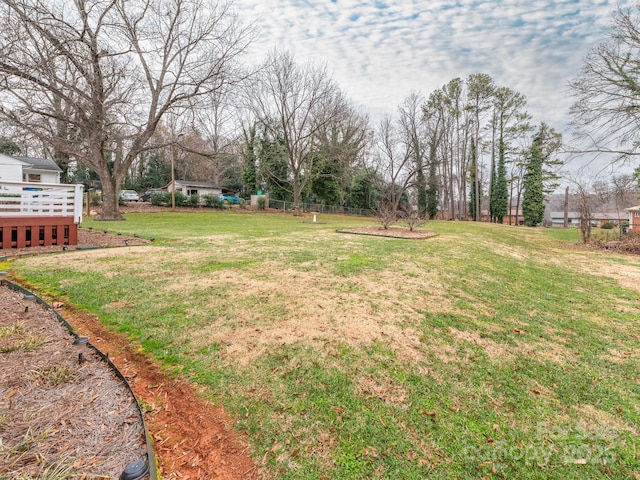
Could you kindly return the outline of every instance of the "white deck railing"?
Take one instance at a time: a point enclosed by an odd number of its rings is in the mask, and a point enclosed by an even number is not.
[[[53,184],[16,182],[0,182],[0,218],[9,217],[74,217],[74,223],[78,224],[82,221],[83,191],[83,185]]]

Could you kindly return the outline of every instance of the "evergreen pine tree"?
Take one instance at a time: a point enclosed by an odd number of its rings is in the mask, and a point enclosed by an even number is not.
[[[551,157],[559,149],[562,143],[562,136],[544,123],[539,126],[538,132],[534,138],[526,162],[526,169],[523,181],[524,192],[522,209],[525,225],[534,227],[543,221],[545,208],[544,201],[544,195],[553,191],[557,186],[556,181],[558,177],[551,168],[563,164],[558,160]]]
[[[438,187],[437,166],[435,161],[431,161],[429,167],[429,174],[426,193],[426,211],[430,220],[433,220],[436,216],[438,212]]]
[[[242,163],[242,175],[243,191],[249,195],[256,194],[259,189],[257,170],[256,147],[257,138],[255,124],[248,129],[249,130],[244,132],[246,145],[242,153],[243,160]]]
[[[504,218],[508,212],[508,187],[506,178],[505,155],[505,143],[501,137],[499,144],[499,155],[497,168],[493,184],[493,188],[491,204],[492,210],[492,217],[497,219],[497,223],[503,223]]]
[[[418,211],[420,215],[424,214],[427,210],[428,202],[428,188],[422,165],[419,165],[417,170],[416,183],[417,192],[418,194],[417,199],[417,203]]]
[[[544,217],[544,209],[543,165],[544,161],[542,149],[543,135],[542,127],[540,131],[535,137],[529,152],[529,156],[523,183],[524,189],[523,202],[522,207],[525,226],[536,226],[542,222]]]

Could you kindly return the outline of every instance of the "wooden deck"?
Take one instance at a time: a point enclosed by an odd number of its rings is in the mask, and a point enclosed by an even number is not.
[[[23,248],[34,246],[69,245],[76,245],[78,240],[77,228],[82,219],[82,199],[83,185],[48,184],[15,182],[0,182],[0,249]]]

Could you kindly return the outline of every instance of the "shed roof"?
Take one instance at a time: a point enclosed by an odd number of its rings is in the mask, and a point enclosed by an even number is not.
[[[190,187],[195,187],[215,189],[219,189],[219,187],[218,187],[213,184],[209,182],[186,181],[184,180],[177,180],[176,179],[175,184],[179,186]],[[171,185],[170,183],[167,187]]]

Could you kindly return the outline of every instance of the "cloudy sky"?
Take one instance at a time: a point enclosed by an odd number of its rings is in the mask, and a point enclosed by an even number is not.
[[[566,128],[569,99],[567,84],[575,75],[589,49],[601,40],[616,2],[603,0],[513,0],[493,1],[471,0],[384,0],[366,1],[344,0],[234,0],[244,21],[253,21],[259,30],[259,40],[255,45],[256,52],[265,52],[274,47],[290,50],[301,63],[309,59],[327,65],[334,78],[353,101],[375,118],[385,113],[394,114],[397,107],[411,91],[419,91],[426,95],[455,77],[465,78],[471,73],[488,73],[499,86],[507,86],[525,95],[535,122],[544,121],[560,131]],[[618,3],[623,7],[631,1],[622,0]]]

